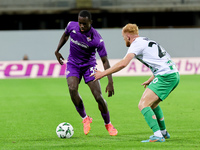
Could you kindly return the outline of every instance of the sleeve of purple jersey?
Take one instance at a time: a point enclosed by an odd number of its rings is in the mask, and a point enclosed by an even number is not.
[[[70,33],[70,28],[69,30],[70,26],[70,23],[72,22],[69,22],[66,27],[65,30],[66,35],[69,35]]]
[[[108,56],[107,55],[107,53],[104,42],[101,38],[100,41],[100,42],[97,48],[97,51],[100,57]]]

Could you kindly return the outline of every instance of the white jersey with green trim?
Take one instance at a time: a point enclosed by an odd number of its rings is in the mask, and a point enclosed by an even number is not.
[[[134,53],[136,58],[145,65],[150,68],[154,76],[159,75],[168,74],[176,72],[178,72],[177,68],[176,68],[175,64],[171,59],[170,55],[166,52],[164,48],[156,42],[145,37],[138,37],[132,42],[127,52],[127,54],[130,53]]]

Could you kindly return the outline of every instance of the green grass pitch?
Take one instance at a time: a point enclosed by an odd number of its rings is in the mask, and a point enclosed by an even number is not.
[[[84,102],[87,114],[93,118],[93,122],[91,125],[91,132],[86,136],[83,132],[82,120],[76,111],[71,101],[68,90],[67,83],[65,78],[50,78],[28,79],[0,79],[0,150],[158,150],[162,149],[171,150],[187,150],[200,149],[200,100],[200,75],[182,75],[179,86],[171,94],[166,100],[160,104],[163,110],[167,128],[171,138],[162,143],[142,143],[139,141],[147,139],[152,133],[145,121],[137,106],[144,89],[141,83],[149,78],[148,76],[136,77],[113,77],[114,81],[115,96],[108,98],[105,89],[107,82],[106,78],[101,79],[101,86],[103,95],[108,104],[112,123],[118,130],[118,135],[113,137],[109,135],[104,126],[103,120],[101,116],[96,103],[87,85],[82,81],[79,87],[79,92]],[[74,134],[72,138],[68,139],[61,139],[57,137],[55,130],[57,125],[62,122],[68,122],[74,126]]]

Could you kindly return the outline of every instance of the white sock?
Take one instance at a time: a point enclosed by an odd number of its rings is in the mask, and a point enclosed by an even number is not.
[[[86,117],[87,119],[87,115],[83,118],[82,117],[83,121]]]
[[[157,130],[159,131],[154,132],[154,135],[158,137],[163,137],[162,132],[161,134],[161,130]]]
[[[164,136],[166,134],[167,130],[165,129],[166,130],[161,130],[161,132]]]
[[[107,125],[111,123],[110,121],[108,124],[104,123],[104,125]]]

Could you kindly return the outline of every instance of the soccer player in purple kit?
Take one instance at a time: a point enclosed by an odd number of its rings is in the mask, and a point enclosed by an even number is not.
[[[82,99],[78,92],[78,87],[80,82],[83,76],[85,82],[89,87],[94,97],[98,104],[98,106],[105,124],[105,126],[111,136],[115,136],[118,132],[111,123],[110,118],[109,112],[106,100],[103,98],[99,81],[92,82],[95,78],[92,76],[90,76],[96,68],[96,59],[95,54],[97,50],[103,64],[105,70],[111,67],[110,66],[107,56],[107,52],[102,38],[98,32],[91,26],[92,22],[92,17],[90,12],[86,10],[81,10],[78,15],[78,22],[72,21],[69,22],[60,40],[57,48],[55,52],[56,57],[59,63],[63,66],[64,57],[59,52],[63,45],[67,42],[70,36],[70,51],[67,62],[66,76],[70,95],[71,99],[75,106],[77,111],[83,120],[84,133],[87,135],[91,129],[90,124],[92,122],[92,118],[87,115],[84,106]],[[108,84],[106,88],[106,92],[108,92],[108,98],[114,94],[114,90],[112,76],[108,74]]]

